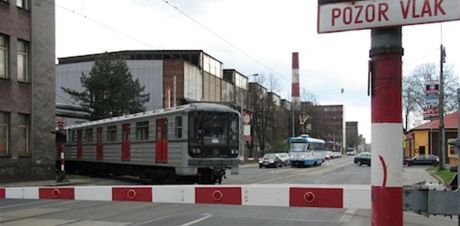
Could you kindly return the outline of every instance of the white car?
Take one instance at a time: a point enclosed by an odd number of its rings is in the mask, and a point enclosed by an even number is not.
[[[342,153],[339,151],[335,151],[333,152],[332,153],[332,158],[338,158],[342,157]]]
[[[326,151],[325,159],[332,159],[333,157],[333,152],[329,151]]]
[[[352,156],[356,155],[356,151],[347,151],[347,156]]]

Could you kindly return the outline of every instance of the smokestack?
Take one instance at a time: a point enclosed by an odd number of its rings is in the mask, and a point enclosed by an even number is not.
[[[298,52],[293,52],[292,55],[292,91],[291,89],[292,97],[292,101],[294,105],[298,105],[300,102],[300,96],[299,73],[299,56]]]

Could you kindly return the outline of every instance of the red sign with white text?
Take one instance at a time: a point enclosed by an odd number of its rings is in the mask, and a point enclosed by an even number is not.
[[[429,23],[456,20],[460,20],[460,0],[368,0],[363,0],[361,1],[352,1],[321,4],[318,7],[318,33],[325,33],[342,31],[395,26]]]

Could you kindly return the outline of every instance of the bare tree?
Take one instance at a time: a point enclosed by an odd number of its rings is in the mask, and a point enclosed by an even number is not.
[[[422,64],[416,67],[409,76],[403,77],[403,108],[405,123],[405,129],[409,130],[409,121],[422,121],[421,114],[422,110],[425,106],[425,86],[429,81],[438,80],[439,72],[439,67],[433,63],[425,63],[427,64]],[[446,113],[454,111],[456,107],[456,91],[459,87],[458,76],[455,72],[452,66],[449,65],[444,68],[444,110]],[[413,119],[408,118],[412,115]]]

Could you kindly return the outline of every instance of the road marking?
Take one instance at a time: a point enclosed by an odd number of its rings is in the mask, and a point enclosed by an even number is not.
[[[205,220],[213,216],[211,215],[213,214],[206,213],[202,215],[204,215],[204,217],[198,219],[181,225],[179,226],[187,226],[192,225]]]
[[[344,222],[342,223],[349,222],[352,218],[355,213],[356,213],[357,209],[351,208],[349,209],[347,209],[344,214],[340,217],[339,222]]]
[[[26,203],[17,204],[13,205],[5,206],[1,206],[0,209],[9,208],[24,206],[29,205],[41,203],[53,202],[53,200],[49,200],[45,201],[37,201]]]
[[[172,215],[167,215],[165,216],[152,219],[142,222],[134,224],[131,225],[133,226],[139,226],[149,224],[153,222],[159,221],[164,219],[177,215],[175,214],[170,214]]]

